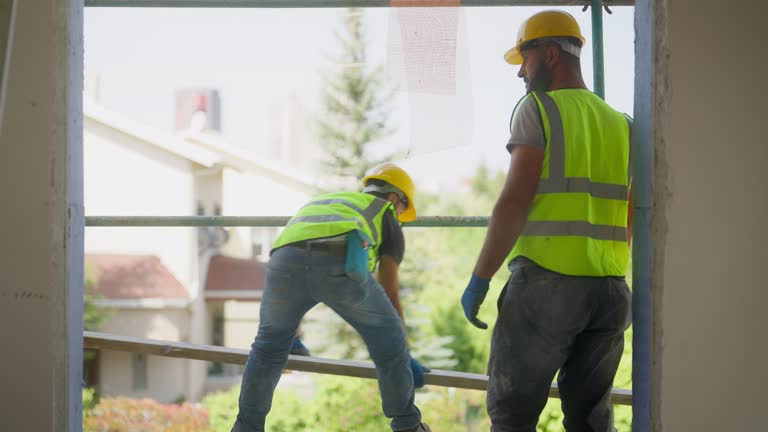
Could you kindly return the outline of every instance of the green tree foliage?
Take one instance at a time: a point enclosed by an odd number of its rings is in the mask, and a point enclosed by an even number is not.
[[[321,97],[323,110],[318,119],[318,139],[329,158],[323,162],[323,167],[328,173],[341,178],[344,189],[353,189],[359,186],[359,181],[370,168],[393,159],[394,153],[390,152],[382,157],[374,158],[370,150],[371,145],[393,133],[395,129],[389,124],[390,106],[395,91],[384,81],[382,65],[370,65],[367,55],[365,29],[362,9],[349,8],[342,18],[342,31],[335,33],[342,51],[336,62],[336,68],[324,77],[324,84]]]
[[[101,297],[93,291],[96,283],[96,276],[94,270],[86,265],[84,273],[84,330],[95,331],[100,329],[102,324],[111,316],[111,310],[99,306],[97,303]]]
[[[271,411],[267,418],[266,430],[273,432],[363,432],[389,430],[389,421],[382,412],[381,401],[376,381],[368,379],[351,378],[328,375],[313,375],[316,387],[311,397],[300,398],[292,389],[277,388]],[[417,403],[433,430],[444,432],[460,432],[489,430],[490,425],[488,418],[483,416],[485,392],[457,389],[434,388],[417,392]],[[230,390],[209,395],[201,403],[208,411],[211,429],[217,431],[228,431],[236,419],[239,386]]]
[[[96,284],[96,276],[94,270],[87,265],[84,270],[83,313],[83,326],[85,331],[99,331],[102,325],[112,314],[112,310],[98,305],[98,301],[101,297],[93,291]],[[83,358],[86,362],[95,359],[95,351],[87,349],[83,349]]]
[[[381,65],[371,65],[368,58],[362,9],[350,8],[342,17],[342,31],[336,33],[341,49],[341,54],[337,61],[338,68],[331,74],[326,76],[322,97],[323,110],[318,121],[319,140],[328,157],[323,166],[326,172],[342,180],[338,186],[345,190],[359,190],[362,178],[373,167],[393,160],[398,156],[398,152],[383,152],[383,156],[375,156],[372,147],[378,141],[394,132],[395,128],[389,124],[389,107],[395,90],[385,82]],[[309,345],[314,337],[332,342],[313,349],[316,353],[326,357],[364,360],[368,358],[367,350],[357,333],[339,317],[327,308],[320,306],[313,315],[318,317],[320,334],[307,335],[306,341]],[[420,287],[416,285],[403,284],[401,295],[408,319],[406,321],[408,335],[412,341],[420,335],[421,324],[428,316],[419,312],[418,307],[407,301],[408,296]],[[423,344],[418,344],[424,357],[440,367],[452,365],[451,353],[442,346],[447,339],[433,338]]]
[[[98,402],[98,398],[96,392],[94,388],[82,388],[82,398],[83,416],[88,417]]]
[[[388,87],[383,77],[383,68],[379,65],[371,66],[368,59],[363,10],[356,8],[349,8],[343,13],[341,30],[335,33],[341,52],[332,71],[324,76],[324,84],[321,96],[322,110],[317,121],[318,139],[328,158],[322,162],[322,169],[338,182],[332,186],[334,190],[360,190],[361,181],[367,171],[381,163],[393,161],[394,153],[379,157],[372,157],[371,145],[394,132],[394,128],[389,124],[389,107],[394,91]],[[305,341],[316,354],[331,358],[366,359],[369,355],[358,334],[329,308],[319,305],[313,315],[317,322],[315,334],[307,334]],[[321,346],[311,346],[313,338],[332,342]]]

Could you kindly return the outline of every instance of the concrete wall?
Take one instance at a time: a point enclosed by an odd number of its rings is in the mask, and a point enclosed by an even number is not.
[[[3,342],[2,351],[0,417],[3,431],[75,431],[81,428],[82,306],[83,257],[82,252],[83,215],[82,200],[82,112],[81,104],[83,52],[82,35],[82,0],[41,1],[18,1],[3,126],[0,132],[0,194],[3,198],[0,235],[0,338]]]
[[[768,95],[765,84],[768,68],[765,58],[765,6],[757,0],[734,3],[710,0],[694,2],[653,2],[652,29],[637,28],[639,33],[651,31],[658,37],[654,42],[656,73],[653,88],[654,203],[653,212],[653,333],[651,407],[652,431],[768,431],[768,418],[764,413],[768,375],[765,365],[768,293],[765,270],[768,259],[768,178],[768,140],[763,123]]]

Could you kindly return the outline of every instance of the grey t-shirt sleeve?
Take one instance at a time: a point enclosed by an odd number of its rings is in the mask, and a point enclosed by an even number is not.
[[[387,210],[384,215],[382,223],[381,244],[378,251],[380,256],[387,255],[394,259],[399,264],[402,262],[405,250],[405,242],[403,233],[400,225],[391,211]]]
[[[510,137],[506,147],[507,151],[511,153],[512,150],[515,145],[522,145],[533,146],[545,150],[546,142],[542,120],[536,101],[532,95],[526,95],[518,104],[512,115],[510,123]]]

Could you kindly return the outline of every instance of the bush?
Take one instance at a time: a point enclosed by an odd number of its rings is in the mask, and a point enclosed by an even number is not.
[[[292,389],[278,389],[273,400],[272,408],[266,422],[266,430],[273,432],[290,432],[312,430],[309,429],[311,413],[307,408],[309,401],[302,401]],[[236,421],[238,410],[238,400],[241,386],[237,385],[228,390],[208,394],[202,401],[202,405],[207,409],[211,427],[215,431],[229,431]]]
[[[83,416],[85,417],[89,415],[94,408],[98,402],[96,394],[95,388],[82,388],[82,400]]]
[[[107,432],[130,431],[157,432],[207,432],[211,431],[206,411],[202,408],[186,403],[179,405],[164,405],[150,399],[134,399],[120,397],[116,398],[102,398],[96,406],[84,418],[83,430],[87,432]]]
[[[481,391],[439,387],[430,387],[427,391],[417,392],[417,405],[424,415],[423,419],[434,431],[449,432],[488,431],[490,427],[490,421],[486,415],[485,400],[485,392]]]
[[[316,377],[317,390],[309,407],[310,416],[308,423],[311,431],[324,432],[347,431],[351,432],[384,431],[389,429],[389,421],[382,412],[380,396],[376,380],[360,379],[326,375]]]
[[[229,390],[210,393],[204,397],[201,403],[203,407],[207,410],[209,420],[212,430],[217,431],[226,431],[230,429],[234,423],[238,412],[238,399],[240,386],[238,385]]]

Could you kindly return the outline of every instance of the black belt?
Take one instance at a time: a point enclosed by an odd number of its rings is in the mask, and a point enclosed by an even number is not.
[[[303,249],[309,252],[315,251],[322,252],[326,252],[333,256],[342,257],[346,257],[346,240],[344,239],[337,240],[317,239],[310,239],[289,244],[291,246]]]

